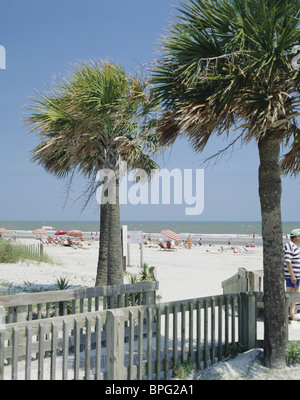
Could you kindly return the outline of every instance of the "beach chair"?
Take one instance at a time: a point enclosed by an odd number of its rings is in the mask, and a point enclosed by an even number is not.
[[[166,244],[167,250],[177,251],[175,250],[177,250],[174,246],[173,248],[170,241],[167,241]]]
[[[167,241],[166,244],[167,249],[169,250],[173,250],[171,246],[171,242],[169,241]]]
[[[158,243],[160,248],[164,250],[166,250],[166,249],[163,244],[159,242],[160,243]]]

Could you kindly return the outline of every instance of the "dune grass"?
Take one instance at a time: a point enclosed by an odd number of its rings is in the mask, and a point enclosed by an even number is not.
[[[40,262],[52,263],[52,262],[49,256],[45,254],[41,256],[41,255],[36,252],[31,251],[27,246],[19,244],[12,244],[4,240],[0,240],[0,263],[16,263],[20,261],[24,261],[26,260]]]

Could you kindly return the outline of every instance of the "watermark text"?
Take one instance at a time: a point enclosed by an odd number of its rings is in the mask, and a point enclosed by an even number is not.
[[[4,46],[0,45],[0,69],[6,69],[6,50]]]
[[[190,169],[181,170],[176,168],[170,171],[167,169],[153,169],[149,175],[142,169],[137,169],[132,172],[127,172],[127,163],[122,161],[121,166],[122,176],[119,188],[119,204],[124,205],[128,204],[135,205],[168,205],[172,204],[177,205],[185,205],[190,207],[185,207],[185,215],[199,215],[203,213],[204,209],[204,169],[198,169],[194,170]],[[116,184],[117,180],[114,171],[107,169],[101,169],[97,175],[97,182],[101,183],[98,188],[96,195],[99,204],[116,204]]]

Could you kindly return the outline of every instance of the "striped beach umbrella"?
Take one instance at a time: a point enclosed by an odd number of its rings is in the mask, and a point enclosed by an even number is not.
[[[68,235],[74,237],[79,237],[83,236],[83,233],[81,231],[77,230],[70,230],[72,231],[68,231],[67,234]]]
[[[40,235],[44,235],[48,234],[48,231],[44,229],[37,229],[32,232],[34,234]]]
[[[171,230],[162,230],[161,233],[162,234],[170,239],[175,241],[179,241],[179,235]]]

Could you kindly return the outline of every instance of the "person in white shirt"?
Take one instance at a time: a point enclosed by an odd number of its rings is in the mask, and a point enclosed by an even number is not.
[[[298,292],[300,284],[300,251],[297,245],[300,243],[300,229],[293,229],[290,235],[290,241],[285,244],[284,249],[284,276],[286,283],[286,288],[287,292]],[[295,318],[295,302],[290,302],[290,311],[289,320],[291,321],[293,320],[300,321],[300,318]]]

